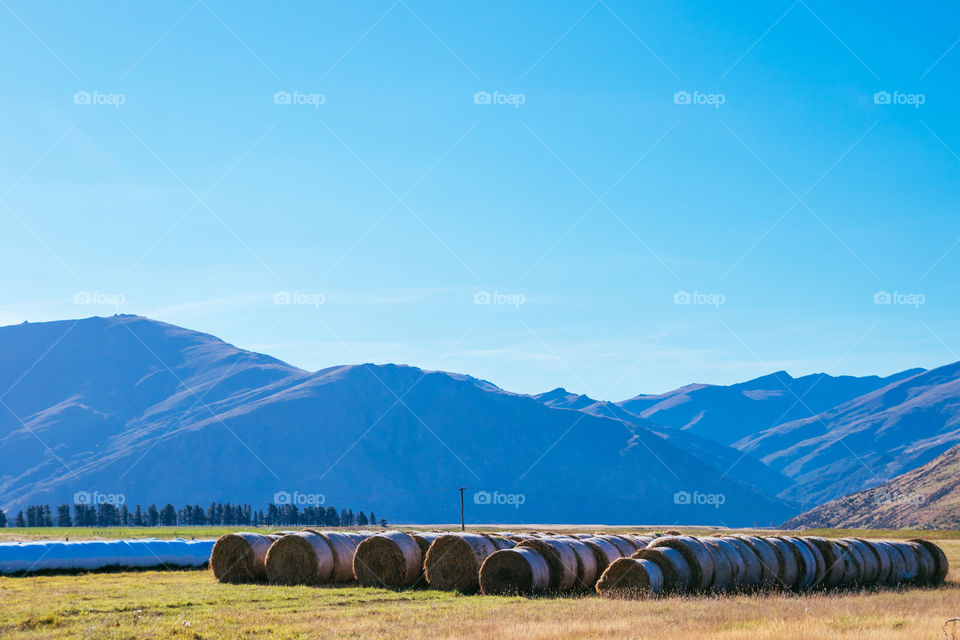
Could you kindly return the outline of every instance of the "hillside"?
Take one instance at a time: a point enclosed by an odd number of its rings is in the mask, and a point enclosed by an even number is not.
[[[899,476],[879,486],[831,501],[787,521],[783,526],[790,528],[837,527],[852,528],[923,528],[960,529],[960,446],[955,446],[926,464]]]
[[[268,357],[238,349],[213,337],[134,315],[0,327],[0,386],[8,389],[0,425],[0,504],[6,509],[32,502],[70,502],[75,491],[125,494],[128,502],[270,501],[276,491],[322,494],[327,504],[349,503],[398,521],[451,522],[459,518],[458,486],[469,486],[467,516],[470,522],[633,522],[747,524],[783,520],[797,508],[724,475],[666,435],[636,424],[549,406],[468,376],[395,365],[352,364],[309,373]],[[678,492],[724,496],[722,506],[684,504],[673,499]],[[495,496],[522,494],[522,504],[484,504],[484,491]]]

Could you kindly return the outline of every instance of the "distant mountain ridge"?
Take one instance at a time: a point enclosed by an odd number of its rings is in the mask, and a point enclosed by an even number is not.
[[[125,494],[131,500],[183,503],[214,499],[267,503],[277,491],[321,494],[327,503],[350,502],[396,521],[451,522],[459,518],[458,486],[467,486],[478,498],[466,508],[471,522],[756,522],[760,512],[767,523],[794,514],[797,507],[723,473],[645,425],[547,406],[531,397],[508,392],[469,376],[396,365],[346,365],[309,373],[270,357],[238,349],[214,337],[133,315],[0,327],[0,388],[8,388],[0,418],[0,505],[7,508],[34,502],[69,501],[77,490]],[[681,494],[720,493],[727,498],[722,507],[677,501]],[[523,507],[497,503],[497,495],[523,494]]]

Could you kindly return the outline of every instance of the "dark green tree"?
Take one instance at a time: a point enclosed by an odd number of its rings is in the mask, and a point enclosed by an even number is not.
[[[15,527],[26,527],[26,520],[25,522],[23,511],[19,510],[15,520]]]
[[[177,523],[177,515],[176,510],[172,504],[168,503],[162,508],[159,518],[161,526],[175,526]]]
[[[72,522],[70,512],[70,505],[65,503],[57,506],[57,525],[61,527],[72,527]]]
[[[150,504],[147,510],[147,526],[153,527],[158,526],[160,519],[159,512],[155,504]]]

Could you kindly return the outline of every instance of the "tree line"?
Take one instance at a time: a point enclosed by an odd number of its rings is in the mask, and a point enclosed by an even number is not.
[[[179,509],[169,503],[159,508],[154,503],[143,509],[138,503],[132,511],[125,504],[118,506],[107,503],[92,505],[64,503],[52,510],[48,504],[31,505],[17,513],[10,523],[6,514],[0,509],[0,527],[99,527],[128,526],[133,527],[222,525],[346,527],[353,526],[388,526],[385,519],[378,520],[373,510],[366,515],[362,510],[355,514],[352,509],[338,509],[334,507],[308,506],[301,508],[290,504],[278,505],[270,503],[265,510],[254,510],[250,504],[238,504],[211,502],[206,509],[198,504],[185,506]]]

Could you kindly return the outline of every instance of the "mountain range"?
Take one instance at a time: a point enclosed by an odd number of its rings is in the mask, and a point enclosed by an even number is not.
[[[124,495],[129,503],[239,501],[266,504],[278,494],[319,497],[324,503],[371,509],[394,522],[454,522],[460,517],[458,487],[466,487],[467,522],[540,523],[772,524],[836,497],[882,483],[932,460],[960,438],[955,409],[960,393],[960,365],[906,371],[886,378],[813,375],[794,379],[783,371],[731,386],[695,384],[665,394],[637,396],[622,402],[600,401],[558,389],[539,395],[516,394],[470,376],[400,365],[349,364],[310,373],[268,356],[236,348],[215,337],[138,316],[112,316],[0,327],[0,509],[20,508],[29,503],[71,501],[76,491]]]

